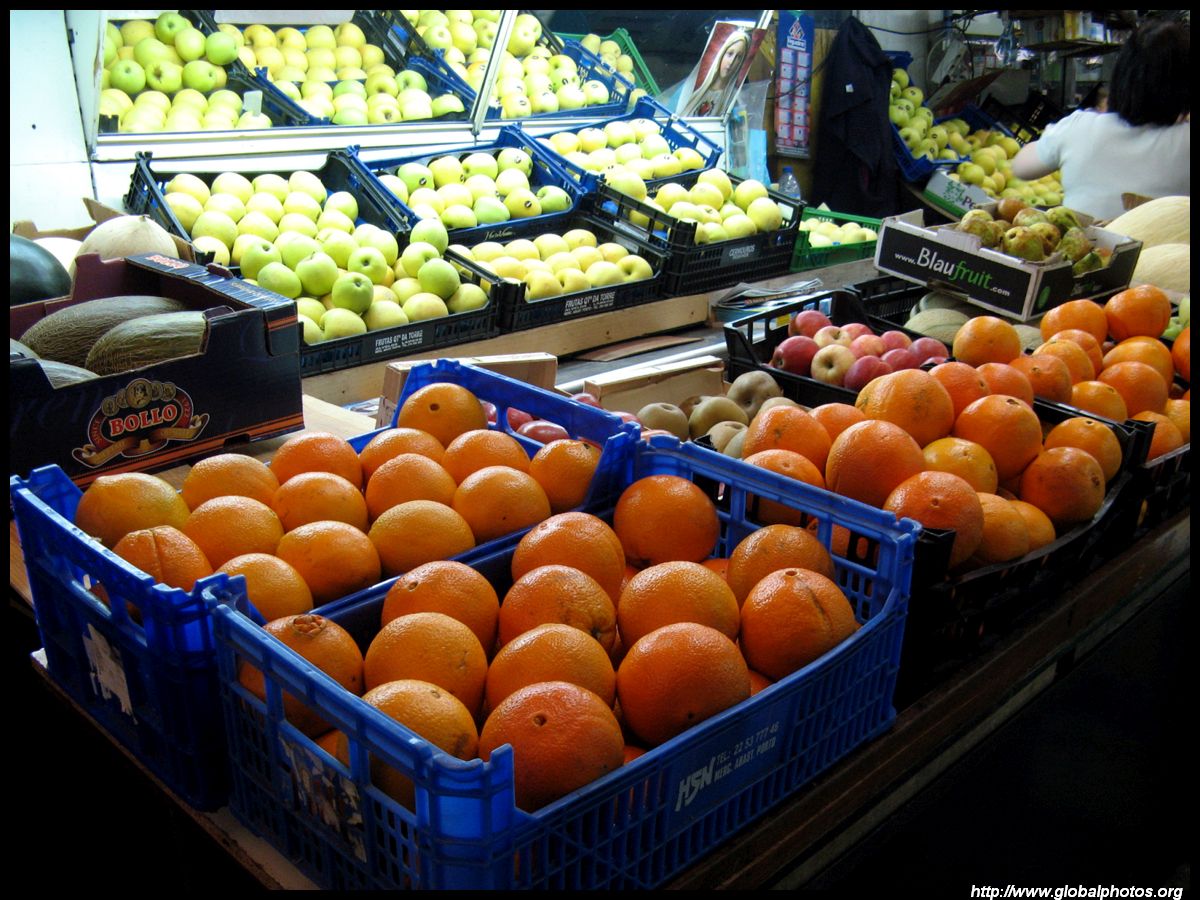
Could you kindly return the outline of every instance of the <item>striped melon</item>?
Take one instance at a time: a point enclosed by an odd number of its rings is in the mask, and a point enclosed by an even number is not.
[[[186,306],[180,301],[158,296],[130,295],[104,298],[76,304],[61,309],[41,319],[25,331],[20,340],[40,357],[87,368],[87,358],[94,344],[108,331],[119,324],[144,316],[183,310]]]
[[[185,311],[138,317],[113,327],[96,342],[87,356],[86,368],[100,375],[129,371],[179,358],[195,355],[202,352],[207,331],[207,319],[202,311]]]

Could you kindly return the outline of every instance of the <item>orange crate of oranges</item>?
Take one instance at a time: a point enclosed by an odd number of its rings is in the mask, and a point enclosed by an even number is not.
[[[534,888],[570,884],[591,889],[653,889],[894,722],[893,703],[917,524],[764,470],[753,470],[696,445],[656,436],[633,445],[619,493],[608,502],[553,515],[511,543],[469,562],[433,562],[310,614],[259,627],[231,606],[216,606],[214,624],[230,743],[234,815],[287,854],[323,889]],[[797,511],[806,524],[764,526],[748,513],[765,502]]]

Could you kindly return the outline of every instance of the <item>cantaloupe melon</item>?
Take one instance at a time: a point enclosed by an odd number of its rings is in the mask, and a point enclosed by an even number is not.
[[[1143,245],[1143,250],[1163,244],[1190,244],[1190,198],[1186,196],[1171,196],[1153,199],[1122,214],[1105,226],[1107,230],[1141,241]]]
[[[1185,243],[1167,243],[1143,248],[1140,253],[1131,280],[1132,285],[1150,284],[1165,290],[1185,293],[1190,291],[1190,245]]]
[[[42,358],[87,368],[87,357],[95,343],[108,331],[115,326],[139,317],[184,310],[186,306],[180,301],[163,297],[143,295],[129,295],[98,299],[63,308],[41,319],[25,331],[20,340]]]
[[[907,330],[938,339],[948,345],[952,344],[956,333],[969,317],[960,311],[952,309],[928,309],[917,313],[908,319],[904,326]]]

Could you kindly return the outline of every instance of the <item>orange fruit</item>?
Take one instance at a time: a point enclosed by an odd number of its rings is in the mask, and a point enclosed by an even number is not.
[[[593,514],[580,511],[567,511],[552,516],[534,526],[519,541],[513,555],[510,568],[514,580],[539,567],[554,564],[571,566],[584,572],[600,583],[615,604],[619,597],[625,578],[625,556],[620,540],[609,524]]]
[[[991,393],[1016,397],[1032,407],[1035,399],[1033,387],[1025,373],[1006,363],[985,363],[976,369],[988,385]]]
[[[213,574],[211,564],[199,546],[185,534],[175,527],[167,525],[131,531],[120,538],[112,548],[114,553],[154,579],[158,583],[190,592],[198,580]]]
[[[784,525],[771,525],[753,531],[740,541],[729,558],[726,577],[740,605],[756,583],[771,572],[786,568],[801,568],[815,571],[831,579],[835,577],[835,567],[829,552],[817,537],[806,528]]]
[[[357,453],[345,438],[326,432],[305,432],[287,439],[275,453],[270,463],[270,468],[281,485],[296,474],[313,471],[325,471],[340,475],[356,487],[361,488],[363,484],[362,466]]]
[[[368,526],[368,509],[362,491],[341,476],[328,472],[306,472],[295,475],[278,488],[270,504],[287,532],[303,524],[325,520],[343,521],[365,532]]]
[[[956,420],[953,435],[983,445],[992,457],[1001,483],[1019,474],[1042,450],[1042,430],[1040,421],[1030,406],[1018,399],[1008,395],[992,394],[969,405]]]
[[[1181,434],[1184,444],[1190,444],[1190,400],[1176,399],[1169,399],[1164,408],[1164,413],[1176,426]]]
[[[475,722],[469,710],[447,690],[429,682],[415,679],[404,679],[385,683],[367,691],[362,699],[426,741],[452,756],[463,761],[477,759],[479,738]],[[372,753],[370,757],[370,776],[374,785],[409,810],[415,808],[415,786],[410,778]],[[336,731],[333,754],[343,765],[350,766],[349,741],[344,733]]]
[[[216,497],[201,504],[189,515],[181,530],[199,545],[211,563],[218,567],[234,557],[247,553],[261,553],[274,554],[284,532],[280,519],[271,507],[259,501],[239,496]]]
[[[306,613],[276,619],[265,623],[264,630],[352,693],[361,694],[363,687],[363,655],[349,633],[335,622],[317,614]],[[285,718],[310,738],[330,730],[329,724],[317,713],[295,696],[284,691],[283,704]],[[261,671],[242,660],[239,666],[238,679],[241,685],[261,700],[266,698],[265,680]]]
[[[954,418],[971,402],[992,392],[989,385],[975,367],[959,361],[949,361],[931,367],[929,374],[943,386],[951,398],[953,406]]]
[[[452,560],[435,560],[415,567],[399,577],[385,595],[381,612],[381,626],[401,616],[419,612],[435,612],[450,616],[468,626],[485,649],[490,652],[496,640],[500,602],[495,588],[479,571],[463,563]]]
[[[742,457],[746,458],[762,450],[775,449],[789,449],[804,456],[820,469],[824,470],[832,439],[821,423],[808,412],[797,406],[779,405],[760,411],[747,426],[742,446]]]
[[[1103,367],[1108,367],[1119,362],[1136,361],[1145,363],[1155,369],[1169,386],[1175,379],[1175,366],[1171,350],[1162,341],[1155,338],[1143,336],[1135,336],[1119,342],[1103,356]]]
[[[487,466],[467,476],[458,486],[453,496],[451,506],[461,514],[471,529],[478,544],[530,527],[551,515],[550,504],[545,492],[534,478],[526,472],[504,466]]]
[[[501,647],[538,625],[550,623],[565,624],[579,629],[597,640],[606,651],[612,650],[616,631],[616,613],[615,604],[603,587],[591,576],[571,566],[552,564],[533,569],[515,580],[505,595],[500,608],[498,634]]]
[[[1098,373],[1103,365],[1103,358],[1102,341],[1098,341],[1091,332],[1076,328],[1074,329],[1065,329],[1054,334],[1046,340],[1051,342],[1055,341],[1066,340],[1077,344],[1085,353],[1092,365],[1094,373]]]
[[[751,688],[751,696],[755,695],[775,682],[766,676],[753,670],[750,670]]]
[[[900,426],[922,446],[949,434],[955,418],[954,403],[949,393],[939,380],[923,369],[902,369],[876,378],[863,387],[857,396],[856,405],[868,419],[884,420]]]
[[[466,476],[487,466],[501,465],[524,471],[529,471],[530,458],[521,443],[506,432],[484,428],[464,432],[453,439],[446,447],[441,464],[457,483],[461,482]]]
[[[278,486],[278,479],[268,466],[260,460],[240,453],[222,453],[198,461],[192,465],[184,479],[180,493],[190,509],[194,509],[203,502],[218,496],[236,495],[249,497],[269,505]]]
[[[365,491],[365,507],[371,521],[378,519],[385,511],[397,505],[414,500],[434,501],[449,506],[452,502],[457,483],[441,464],[424,455],[415,453],[402,453],[382,463],[368,479]]]
[[[978,549],[983,530],[983,513],[976,490],[964,479],[951,473],[936,471],[924,471],[912,476],[897,486],[884,503],[883,508],[894,513],[899,518],[909,517],[927,528],[953,530],[955,534],[949,564],[952,569],[965,562]]]
[[[1136,361],[1125,361],[1108,366],[1098,375],[1098,380],[1113,387],[1123,397],[1129,415],[1134,417],[1138,413],[1146,410],[1160,412],[1164,407],[1169,395],[1168,385],[1154,368],[1145,363]]]
[[[503,700],[520,689],[539,682],[565,681],[590,690],[611,707],[615,699],[616,674],[609,655],[599,642],[579,629],[562,623],[547,623],[535,627],[513,639],[499,650],[488,669],[485,691],[485,709],[494,710]]]
[[[1041,510],[1032,504],[1022,500],[1009,497],[1005,498],[1010,504],[1024,519],[1029,539],[1029,553],[1053,542],[1057,537],[1055,528],[1048,516]]]
[[[959,437],[947,437],[931,442],[923,450],[927,470],[952,473],[964,479],[978,492],[995,493],[999,481],[995,463],[988,451],[980,444]]]
[[[216,571],[232,576],[240,575],[244,577],[247,597],[266,622],[287,616],[305,614],[313,609],[313,599],[311,591],[301,575],[293,566],[276,556],[262,553],[242,554],[229,560]]]
[[[459,513],[447,505],[428,500],[414,500],[389,508],[373,522],[368,533],[369,539],[377,551],[383,572],[389,576],[402,573],[428,562],[450,558],[466,552],[476,546],[475,538],[468,523]]]
[[[435,438],[426,432],[412,428],[390,428],[381,431],[367,443],[359,453],[364,481],[368,481],[373,472],[387,460],[403,453],[417,453],[428,457],[436,462],[440,462],[444,454],[444,446]]]
[[[1172,312],[1170,300],[1161,289],[1148,284],[1129,288],[1110,297],[1103,306],[1110,336],[1119,343],[1133,336],[1142,335],[1157,338],[1163,333],[1169,323]]]
[[[743,625],[740,643],[748,665],[754,670],[773,680],[779,680],[813,662],[853,634],[859,627],[853,608],[843,593],[833,581],[817,573],[801,568],[786,568],[771,573],[757,583],[746,598],[742,608]]]
[[[1025,374],[1033,388],[1034,396],[1062,404],[1070,401],[1072,389],[1071,371],[1066,363],[1058,356],[1046,354],[1038,355],[1021,355],[1010,361],[1010,365]]]
[[[1104,307],[1093,301],[1085,299],[1070,300],[1052,308],[1045,313],[1039,325],[1044,340],[1049,340],[1055,333],[1065,330],[1082,330],[1092,336],[1098,344],[1102,344],[1108,337],[1108,323]]]
[[[728,581],[727,577],[729,560],[727,557],[712,557],[701,562],[701,564],[720,575],[724,579]]]
[[[1122,422],[1129,416],[1124,398],[1112,385],[1096,380],[1078,382],[1072,386],[1072,396],[1069,405],[1113,421]]]
[[[983,512],[982,538],[970,561],[975,565],[986,566],[1017,559],[1027,554],[1032,547],[1025,516],[1013,506],[1012,502],[993,493],[980,492],[979,498]]]
[[[76,507],[75,525],[110,549],[126,534],[133,531],[167,524],[180,529],[191,514],[182,496],[166,481],[156,476],[137,472],[99,476],[85,489]]]
[[[1098,370],[1085,349],[1077,342],[1063,338],[1055,337],[1037,347],[1033,352],[1034,357],[1048,355],[1057,357],[1066,365],[1069,375],[1071,384],[1094,379]]]
[[[659,627],[683,621],[700,623],[715,628],[733,640],[737,638],[739,627],[738,601],[726,580],[700,563],[673,561],[651,566],[638,572],[623,589],[617,604],[617,624],[624,643],[628,646]]]
[[[418,389],[407,397],[398,412],[395,424],[400,427],[415,428],[429,433],[445,447],[456,437],[467,431],[487,428],[487,418],[483,407],[476,396],[467,388],[449,382],[435,382]]]
[[[1190,323],[1175,339],[1171,348],[1172,357],[1176,371],[1183,380],[1190,383]]]
[[[719,521],[715,506],[702,489],[684,477],[672,475],[653,475],[638,479],[623,490],[616,505],[613,521],[613,528],[621,542],[628,562],[638,568],[673,560],[701,561],[711,556],[719,536]]]
[[[988,362],[1007,363],[1021,354],[1022,346],[1020,335],[1011,323],[996,316],[980,315],[968,319],[955,334],[952,346],[952,355],[958,361],[977,367]]]
[[[759,451],[744,459],[745,463],[824,489],[825,482],[821,471],[805,457],[793,451],[781,449]],[[748,502],[752,516],[756,521],[766,524],[799,524],[803,516],[803,511],[762,497],[757,498],[751,497]],[[755,498],[758,504],[754,508]]]
[[[543,445],[530,460],[528,468],[529,473],[543,488],[550,502],[552,512],[557,513],[572,509],[584,503],[601,458],[601,450],[593,444],[579,440],[565,438],[551,441]]]
[[[1099,463],[1088,452],[1072,447],[1057,447],[1041,452],[1021,474],[1018,493],[1019,498],[1033,504],[1046,513],[1059,533],[1073,525],[1090,521],[1103,504],[1105,493],[1105,480]]]
[[[1155,423],[1150,447],[1147,454],[1147,460],[1152,460],[1177,449],[1184,444],[1182,435],[1178,427],[1165,415],[1147,410],[1134,415],[1133,419]]]
[[[1088,452],[1099,462],[1106,482],[1112,480],[1119,469],[1122,461],[1122,449],[1119,441],[1112,429],[1094,419],[1086,417],[1073,417],[1064,420],[1053,427],[1046,436],[1044,442],[1045,449],[1062,446],[1071,446]]]
[[[810,414],[823,425],[831,440],[835,438],[849,425],[865,420],[866,416],[856,406],[846,403],[833,402],[813,407]]]
[[[652,631],[630,646],[617,671],[617,695],[624,721],[636,737],[649,746],[657,746],[705,720],[747,699],[750,694],[749,669],[738,648],[730,638],[710,626],[680,621]]]
[[[882,506],[893,489],[901,482],[925,468],[921,447],[911,435],[899,426],[887,421],[871,419],[846,428],[832,444],[825,472],[826,487],[835,493],[878,507]]]
[[[599,697],[587,689],[565,682],[553,681],[534,684],[516,691],[499,704],[487,718],[480,732],[479,756],[487,762],[494,750],[506,744],[512,747],[516,806],[528,812],[535,811],[621,767],[625,756],[625,741],[614,711]]]
[[[323,521],[303,525],[283,535],[274,553],[298,571],[312,592],[314,604],[319,605],[366,588],[378,582],[381,576],[380,556],[371,540],[359,530],[343,522]]]
[[[420,612],[400,616],[385,624],[371,641],[363,658],[364,684],[368,690],[395,680],[416,679],[429,682],[448,691],[462,702],[474,717],[481,707],[487,670],[487,656],[474,633],[467,625],[442,613]]]

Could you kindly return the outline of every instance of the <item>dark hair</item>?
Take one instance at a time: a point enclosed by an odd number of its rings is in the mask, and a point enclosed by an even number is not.
[[[1118,55],[1115,65],[1108,108],[1131,125],[1171,125],[1190,112],[1190,86],[1192,74],[1190,66],[1190,24],[1156,18],[1142,25],[1123,46]]]

